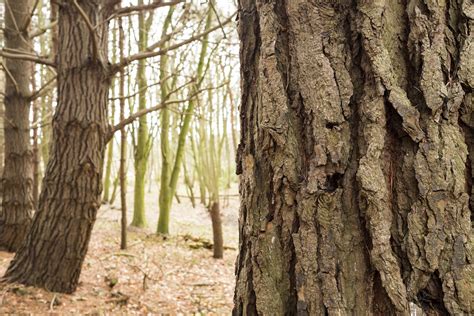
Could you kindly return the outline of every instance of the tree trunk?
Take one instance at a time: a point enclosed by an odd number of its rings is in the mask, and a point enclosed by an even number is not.
[[[3,174],[4,158],[4,114],[5,110],[4,106],[5,86],[5,71],[3,66],[0,69],[0,174]],[[0,18],[0,44],[4,46],[4,17],[3,14]],[[0,180],[0,193],[1,195],[3,185]],[[0,57],[0,62],[3,64],[3,57]]]
[[[474,80],[472,38],[474,11],[470,1],[370,1],[366,0],[329,2],[296,0],[285,1],[240,0],[241,72],[242,76],[241,143],[238,154],[238,169],[242,199],[240,214],[240,240],[234,314],[365,315],[409,315],[409,302],[414,302],[431,315],[466,315],[474,313],[474,272],[471,222],[472,184],[473,170],[467,152],[473,152],[472,130],[474,126],[472,91]]]
[[[160,137],[160,149],[162,161],[161,164],[160,189],[159,196],[159,207],[161,213],[163,209],[168,210],[168,205],[172,205],[172,193],[169,186],[172,164],[172,156],[170,144],[170,112],[167,108],[163,108],[160,114],[161,116],[160,120],[161,124]],[[169,57],[165,54],[160,57],[160,81],[164,81],[163,82],[160,88],[161,96],[161,102],[165,102],[169,98],[168,94],[170,89],[169,84],[165,79],[168,75],[169,69]],[[171,6],[164,21],[161,37],[165,37],[171,25],[174,10]],[[159,218],[163,218],[167,216],[167,218],[162,221],[164,227],[157,226],[157,233],[168,233],[169,213],[170,212],[161,214]]]
[[[71,293],[76,289],[83,261],[86,254],[92,229],[100,202],[103,162],[107,139],[108,125],[107,105],[110,82],[109,72],[107,68],[107,39],[108,23],[105,22],[111,12],[112,6],[118,1],[104,0],[96,1],[76,1],[95,29],[95,39],[80,12],[73,1],[58,1],[59,11],[59,29],[57,63],[58,83],[58,105],[53,120],[53,137],[49,161],[46,169],[39,201],[39,208],[25,242],[12,261],[5,275],[7,281],[39,286],[52,291]]]
[[[121,136],[120,149],[120,163],[119,167],[120,189],[121,215],[121,249],[127,249],[127,211],[126,194],[127,190],[126,171],[127,136],[125,127],[122,127],[120,131]],[[121,69],[119,78],[120,116],[120,121],[123,121],[125,117],[125,98],[124,94],[125,86],[125,71]],[[120,17],[118,21],[119,33],[119,41],[120,59],[124,59],[124,33],[122,21]]]
[[[4,63],[6,72],[4,133],[5,139],[5,161],[2,182],[3,189],[2,196],[2,209],[0,215],[0,247],[10,251],[15,251],[19,248],[25,237],[30,226],[33,207],[33,154],[30,143],[30,124],[29,120],[30,104],[29,97],[31,93],[30,88],[30,81],[32,77],[32,63],[22,60],[6,59]],[[12,5],[7,2],[5,16],[5,48],[29,52],[32,44],[28,34],[30,13],[32,9],[34,0],[21,0]]]
[[[172,198],[176,193],[179,176],[184,155],[187,137],[197,100],[193,98],[189,102],[183,116],[181,127],[179,134],[174,162],[171,172],[169,175],[169,179],[166,183],[162,180],[161,184],[167,186],[163,196],[160,187],[159,209],[160,207],[157,233],[168,234],[169,230],[170,213],[172,205]],[[204,74],[205,60],[207,54],[207,50],[209,45],[208,40],[208,35],[205,35],[202,39],[202,44],[200,52],[199,59],[196,71],[196,84],[194,84],[194,89],[198,90]],[[211,8],[212,2],[209,6],[204,30],[206,31],[210,29],[213,16],[213,12]],[[165,110],[162,115],[165,113],[166,109]]]
[[[213,257],[217,259],[223,258],[224,246],[222,226],[222,221],[220,211],[220,206],[218,201],[216,202],[212,202],[210,208],[209,208],[212,225],[213,237]]]
[[[135,164],[134,201],[134,206],[133,217],[131,225],[137,227],[146,227],[145,195],[146,177],[150,147],[150,141],[149,130],[146,115],[139,117],[136,146],[134,154]],[[139,95],[138,110],[142,110],[146,108],[147,104],[146,96],[147,90],[146,65],[146,60],[143,59],[138,62],[137,79]],[[144,51],[148,46],[148,34],[154,17],[151,12],[146,20],[145,18],[145,12],[140,12],[138,17],[139,21],[139,36],[138,47],[139,51]],[[137,5],[143,5],[143,0],[139,0]]]

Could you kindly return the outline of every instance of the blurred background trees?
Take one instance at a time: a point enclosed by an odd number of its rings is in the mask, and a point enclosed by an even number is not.
[[[8,39],[2,53],[2,82],[1,107],[14,108],[5,127],[5,133],[20,133],[24,139],[9,136],[1,139],[10,141],[15,146],[1,146],[1,156],[6,151],[5,160],[20,159],[21,163],[14,163],[3,172],[3,206],[0,213],[2,219],[0,230],[6,233],[5,241],[16,246],[4,246],[10,250],[18,249],[30,224],[31,213],[39,207],[48,208],[47,199],[38,205],[40,194],[49,184],[41,180],[46,173],[53,139],[57,150],[60,130],[52,134],[52,121],[61,99],[58,95],[58,71],[69,65],[60,64],[73,47],[65,48],[65,41],[91,41],[77,44],[87,50],[90,57],[100,63],[108,62],[109,84],[107,113],[111,134],[102,159],[103,171],[103,182],[98,188],[102,192],[102,204],[123,209],[122,249],[126,246],[126,225],[155,230],[160,234],[169,234],[173,215],[173,204],[189,198],[193,206],[204,205],[212,221],[212,231],[214,235],[214,258],[223,257],[223,240],[220,210],[221,191],[236,187],[234,160],[238,127],[236,122],[239,82],[231,73],[238,63],[238,48],[232,23],[235,18],[235,6],[228,4],[220,6],[214,2],[154,1],[124,1],[101,20],[82,0],[67,4],[43,0],[26,0],[14,3],[7,1],[3,7],[6,19],[4,31]],[[82,31],[89,30],[90,36],[80,37],[60,33],[67,25],[60,17],[75,13]],[[26,219],[22,236],[7,232],[8,218]],[[62,94],[71,93],[71,97],[84,98],[80,83],[71,87],[63,86]],[[83,144],[67,144],[81,152],[89,150],[93,143],[83,138]],[[87,100],[78,102],[88,111]],[[12,101],[22,103],[20,112],[18,105],[10,106]],[[107,38],[106,46],[101,46],[103,38]],[[121,199],[115,199],[120,191]],[[20,152],[11,154],[12,149]],[[102,57],[108,54],[108,61]],[[58,44],[58,24],[60,37]],[[91,83],[84,83],[83,88]]]

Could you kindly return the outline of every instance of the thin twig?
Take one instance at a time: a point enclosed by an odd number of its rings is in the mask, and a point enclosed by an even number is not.
[[[47,25],[43,27],[40,27],[29,35],[30,39],[32,39],[36,37],[40,36],[45,33],[50,29],[54,28],[58,23],[58,21],[56,20]]]
[[[44,92],[46,92],[51,88],[50,85],[55,82],[56,78],[56,76],[52,78],[46,83],[38,90],[32,93],[30,97],[29,98],[30,101],[32,101],[44,95]]]
[[[149,108],[143,109],[134,113],[111,128],[107,140],[110,140],[113,136],[114,133],[118,131],[125,126],[131,123],[142,116],[152,112],[160,110],[168,106],[168,105],[182,103],[191,101],[195,97],[201,93],[201,92],[213,89],[218,89],[224,85],[219,85],[221,86],[200,89],[191,94],[189,97],[183,100],[173,100],[165,102]]]
[[[99,61],[99,43],[95,29],[87,15],[82,8],[77,2],[77,0],[73,0],[73,4],[77,9],[81,16],[84,20],[90,32],[92,37],[93,47],[93,60],[98,61]]]
[[[117,9],[115,12],[116,15],[120,15],[122,16],[125,14],[129,14],[129,13],[145,11],[152,10],[161,7],[168,6],[172,6],[180,3],[184,3],[186,1],[182,0],[176,0],[174,1],[166,2],[160,1],[156,1],[150,4],[125,7]]]
[[[1,62],[2,66],[4,69],[6,73],[12,81],[14,83],[15,87],[17,93],[20,93],[19,86],[17,82],[10,71],[9,70],[5,63]]]
[[[123,58],[119,63],[112,65],[111,69],[113,74],[117,72],[121,69],[127,66],[134,61],[136,61],[147,58],[152,57],[163,55],[172,50],[173,50],[197,40],[198,40],[220,28],[221,28],[221,25],[225,25],[231,22],[237,13],[237,12],[234,13],[220,25],[211,28],[201,33],[195,35],[181,42],[156,51],[148,51],[140,52],[136,54]]]
[[[25,20],[25,25],[23,26],[23,30],[27,30],[33,17],[35,11],[39,3],[39,0],[36,0],[32,9],[26,21]]]
[[[227,37],[222,24],[220,20],[219,14],[218,14],[213,2],[213,0],[208,0],[210,5],[212,9],[215,14],[215,15],[220,26],[223,34],[224,39],[228,38]]]
[[[46,65],[52,67],[56,67],[55,63],[53,61],[39,57],[36,56],[28,53],[10,53],[4,50],[0,52],[0,56],[11,59],[17,59],[31,61],[40,64]]]

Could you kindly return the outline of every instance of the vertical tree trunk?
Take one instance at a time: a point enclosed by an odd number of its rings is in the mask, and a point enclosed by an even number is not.
[[[137,135],[137,141],[134,155],[135,163],[134,201],[133,219],[131,225],[138,227],[146,227],[145,200],[145,195],[146,177],[149,153],[150,141],[148,125],[146,116],[140,116]],[[146,108],[147,100],[146,101],[147,83],[145,69],[147,61],[143,59],[138,62],[137,79],[139,93],[138,110],[142,110]],[[148,33],[150,29],[153,18],[152,12],[145,20],[145,12],[139,12],[139,34],[138,47],[139,51],[145,51],[148,45]],[[139,0],[137,5],[143,5],[143,0]]]
[[[409,315],[409,302],[415,302],[431,315],[467,315],[474,313],[474,275],[470,199],[472,204],[472,168],[468,152],[472,152],[473,103],[472,99],[474,51],[472,47],[473,9],[470,1],[368,0],[331,2],[297,0],[283,1],[240,0],[241,72],[242,76],[241,143],[238,154],[238,169],[242,199],[240,214],[240,240],[234,314],[369,315]]]
[[[172,162],[170,143],[170,112],[167,108],[163,108],[160,114],[161,128],[160,134],[161,164],[160,189],[159,196],[159,210],[166,209],[168,205],[172,204],[172,198],[173,194],[170,191],[169,185]],[[169,57],[165,54],[160,57],[160,81],[164,81],[163,82],[160,88],[161,96],[161,102],[166,102],[169,91],[169,84],[165,80],[168,74],[170,68],[168,64]],[[172,6],[169,10],[163,25],[162,34],[162,38],[165,37],[171,24],[174,9]],[[160,227],[158,223],[157,229],[157,233],[168,233],[168,227]],[[165,224],[170,220],[167,218],[161,222]],[[164,213],[159,215],[161,217],[170,216]]]
[[[224,246],[223,234],[222,227],[222,221],[220,211],[220,207],[219,200],[211,203],[209,210],[212,224],[213,238],[213,257],[217,259],[223,258]]]
[[[57,61],[58,85],[58,105],[53,120],[53,136],[50,157],[44,178],[39,203],[39,208],[25,242],[12,261],[4,277],[8,282],[16,282],[43,287],[51,291],[71,293],[76,289],[83,261],[86,254],[92,229],[100,202],[103,162],[109,128],[107,110],[108,94],[110,83],[107,59],[107,38],[108,24],[106,20],[117,1],[105,0],[91,1],[58,1],[59,11],[59,28]],[[95,26],[95,39],[76,5],[80,6],[90,23]]]
[[[121,212],[121,249],[127,249],[127,213],[126,192],[127,188],[126,175],[126,164],[127,142],[127,136],[125,127],[122,127],[120,131],[121,136],[120,151],[120,164],[119,168]],[[120,113],[120,121],[123,121],[125,117],[125,98],[124,94],[125,86],[125,72],[121,68],[119,81]],[[120,59],[124,59],[124,32],[122,22],[122,18],[119,18],[119,41]]]
[[[39,139],[39,129],[38,125],[39,115],[39,104],[38,100],[34,100],[32,104],[33,115],[32,115],[35,126],[33,128],[32,146],[33,159],[33,190],[32,188],[33,203],[35,210],[38,206],[39,192],[40,172],[40,168]],[[32,64],[32,82],[31,84],[33,92],[37,90],[36,85],[34,64]]]
[[[114,159],[114,140],[112,139],[109,143],[107,147],[105,171],[104,176],[104,184],[103,203],[111,203],[111,188],[113,180],[112,175],[112,167]],[[115,28],[112,33],[112,60],[114,63],[118,61],[117,54],[117,50],[119,45],[117,45],[117,33]],[[111,103],[111,110],[110,121],[112,126],[114,124],[115,114],[115,109],[116,105],[115,100],[116,95],[115,84],[112,84],[111,91],[113,101]]]
[[[51,96],[45,96],[41,97],[41,118],[44,123],[41,128],[41,158],[45,168],[49,159],[49,153],[52,134],[52,129],[51,125],[52,120],[53,106],[55,99],[55,93],[52,93]],[[58,28],[57,23],[52,27],[50,39],[51,43],[49,53],[52,60],[56,60],[56,57],[58,49]],[[55,23],[58,19],[58,6],[55,0],[50,0],[50,15],[49,17],[50,23]],[[47,55],[47,42],[43,40],[40,43],[40,51],[42,55]],[[45,82],[51,80],[52,75],[51,72],[46,76]],[[44,20],[41,12],[38,16],[43,20]]]
[[[5,87],[5,70],[3,66],[0,68],[0,174],[3,174],[4,158],[4,115],[5,109],[4,105]],[[4,15],[0,17],[0,45],[4,46]],[[0,180],[0,193],[1,195],[3,185]],[[0,61],[3,65],[3,57],[0,57]],[[3,4],[3,9],[5,13],[5,4]]]
[[[30,143],[29,117],[30,105],[29,97],[31,93],[30,88],[30,81],[32,77],[32,63],[22,60],[7,59],[4,61],[6,73],[4,134],[5,138],[5,161],[2,182],[3,189],[2,196],[2,207],[0,215],[0,247],[10,251],[15,251],[19,248],[25,237],[30,226],[33,207],[33,154]],[[13,50],[30,51],[32,43],[28,35],[30,16],[34,1],[28,0],[21,0],[12,5],[11,1],[6,3],[5,22],[5,47]]]
[[[162,186],[165,185],[167,190],[163,192],[163,196],[160,188],[160,201],[159,205],[160,209],[159,215],[158,228],[157,229],[158,233],[169,234],[169,226],[170,214],[172,203],[172,197],[175,195],[180,172],[185,150],[186,140],[194,110],[196,103],[196,99],[191,99],[189,102],[184,115],[178,139],[175,159],[173,167],[169,176],[169,181],[166,182],[162,181]],[[203,37],[199,60],[196,72],[196,83],[193,87],[198,90],[204,73],[205,59],[207,55],[208,41],[208,35]],[[213,12],[210,4],[206,18],[205,30],[208,30],[211,26]]]

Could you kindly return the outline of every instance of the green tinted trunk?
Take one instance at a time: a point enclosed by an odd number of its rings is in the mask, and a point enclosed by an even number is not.
[[[139,122],[135,152],[135,172],[134,195],[134,206],[133,219],[131,225],[138,227],[146,227],[145,200],[145,194],[146,178],[150,141],[148,126],[147,121],[147,116],[144,115],[139,118]],[[147,90],[146,67],[146,60],[143,59],[138,62],[137,77],[139,96],[138,109],[139,111],[145,109],[147,104],[146,95]],[[148,33],[151,26],[152,18],[152,14],[145,20],[145,15],[142,11],[139,15],[139,41],[138,45],[139,51],[144,51],[148,44]],[[143,4],[143,0],[139,0],[137,4],[141,5]]]
[[[186,140],[197,99],[193,98],[189,103],[185,112],[181,129],[178,140],[178,146],[176,152],[173,169],[170,176],[166,193],[166,196],[160,197],[160,213],[158,225],[158,233],[162,233],[166,234],[169,233],[169,227],[170,211],[172,203],[172,198],[175,194],[183,158],[185,149]],[[194,88],[199,90],[199,85],[203,76],[204,68],[204,61],[207,54],[208,42],[208,36],[207,35],[202,38],[202,44],[196,77],[197,83]],[[209,7],[206,22],[205,30],[207,30],[211,27],[212,17],[213,16],[211,7]]]

